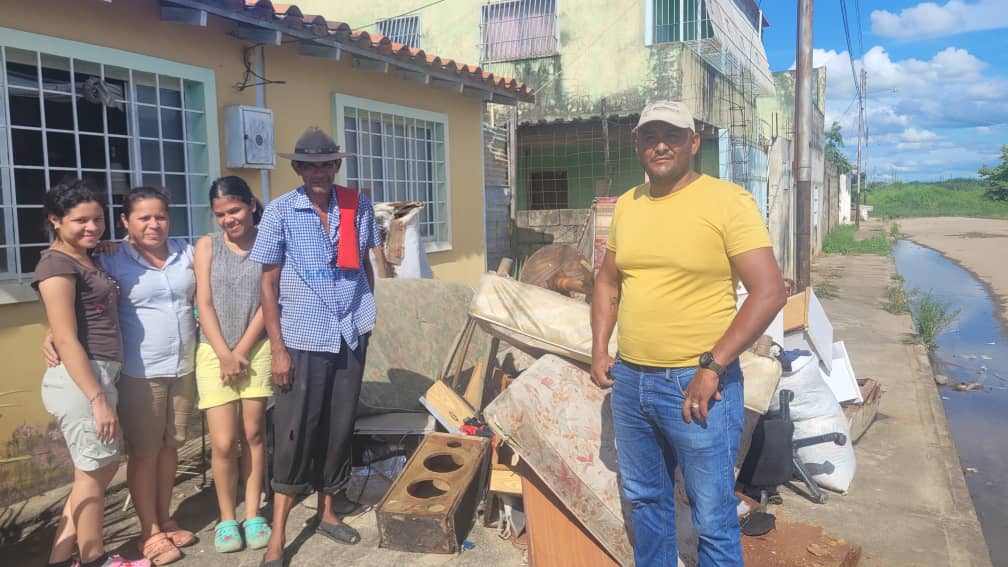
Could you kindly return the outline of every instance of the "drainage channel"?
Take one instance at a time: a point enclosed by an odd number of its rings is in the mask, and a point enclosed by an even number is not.
[[[937,351],[932,358],[936,372],[950,379],[939,391],[970,493],[995,565],[1008,565],[1008,540],[1004,536],[1008,531],[1008,368],[1008,338],[997,316],[997,304],[988,291],[972,274],[934,250],[901,239],[894,246],[893,253],[897,270],[904,279],[906,291],[931,292],[933,297],[960,311],[958,319],[937,336]]]

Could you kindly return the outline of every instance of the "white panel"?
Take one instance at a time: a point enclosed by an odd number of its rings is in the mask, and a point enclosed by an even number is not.
[[[231,168],[248,168],[271,169],[275,164],[275,151],[273,121],[273,112],[269,109],[247,106],[228,106],[225,110],[226,150],[227,166]]]

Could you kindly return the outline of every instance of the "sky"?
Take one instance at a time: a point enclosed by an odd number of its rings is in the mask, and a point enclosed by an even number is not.
[[[863,64],[867,72],[866,124],[868,129],[867,172],[871,180],[928,181],[958,177],[975,177],[980,165],[998,165],[1001,146],[1008,144],[1008,0],[953,0],[930,2],[907,0],[822,0],[814,3],[813,65],[827,68],[826,129],[835,121],[841,125],[845,143],[844,153],[855,164],[858,112],[851,60],[859,74]],[[758,0],[771,26],[764,31],[764,42],[772,71],[791,69],[795,64],[797,8],[796,0]],[[841,15],[841,2],[846,2],[850,28],[851,49],[847,45]]]

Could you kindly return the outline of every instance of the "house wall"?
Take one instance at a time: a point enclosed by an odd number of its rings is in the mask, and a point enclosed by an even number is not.
[[[315,124],[330,132],[333,124],[332,93],[338,93],[445,114],[447,118],[451,249],[428,255],[436,277],[475,284],[485,268],[483,215],[481,101],[410,82],[398,81],[393,74],[371,73],[354,69],[348,56],[336,62],[298,55],[296,43],[265,48],[266,78],[285,83],[266,86],[266,105],[275,112],[275,137],[278,150],[289,151],[306,126]],[[234,104],[255,105],[255,88],[238,91],[234,86],[243,79],[242,48],[248,44],[229,35],[235,24],[210,15],[207,28],[161,22],[158,2],[151,0],[109,3],[90,1],[22,0],[0,12],[0,28],[9,28],[111,48],[210,69],[214,73],[219,132],[223,133],[223,107]],[[46,484],[66,478],[66,461],[54,461],[43,440],[50,421],[41,404],[38,388],[43,369],[39,346],[45,326],[44,311],[36,300],[0,304],[0,358],[6,366],[3,389],[26,389],[29,393],[6,396],[0,403],[14,403],[18,406],[0,409],[0,440],[11,440],[6,451],[0,446],[0,455],[21,453],[29,445],[40,447],[32,461],[0,466],[0,501],[44,488]],[[273,198],[301,184],[286,161],[278,158],[276,168],[268,174]],[[257,191],[261,186],[259,170],[219,168],[210,172],[211,177],[223,174],[240,175]],[[0,284],[21,287],[19,295],[25,299],[26,282]],[[29,441],[19,441],[26,431],[35,435]],[[224,140],[218,146],[223,165]],[[17,486],[20,493],[11,495],[10,486]]]

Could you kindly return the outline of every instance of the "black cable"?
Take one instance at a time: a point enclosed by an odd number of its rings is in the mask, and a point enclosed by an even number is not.
[[[846,4],[846,0],[840,0],[842,19],[843,26],[849,59],[850,66],[855,87],[859,97],[863,98],[863,94],[861,91],[861,87],[854,64],[853,52],[850,34],[847,11]]]

